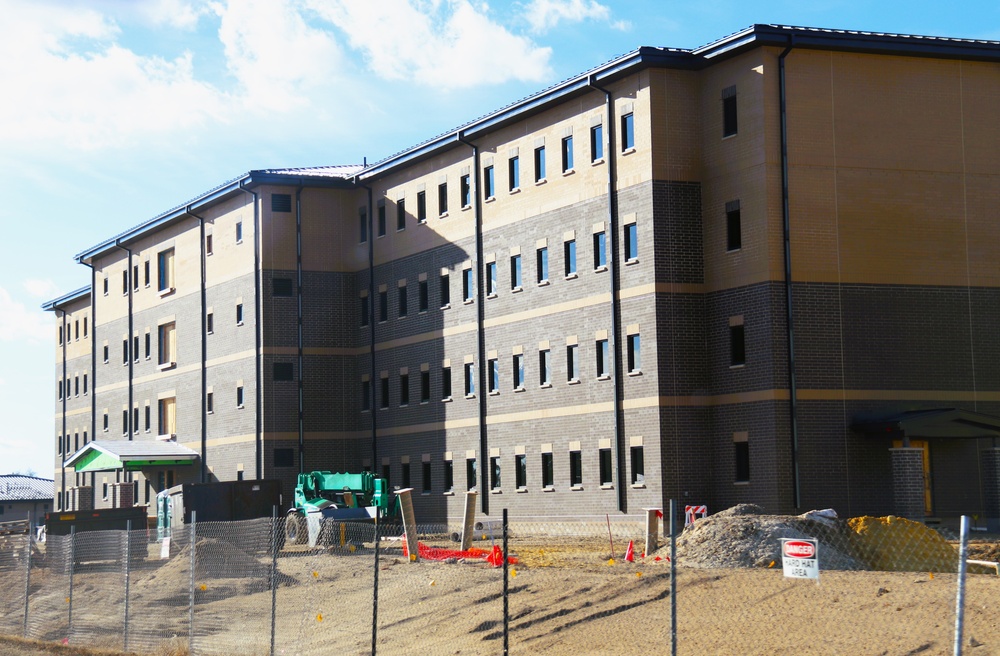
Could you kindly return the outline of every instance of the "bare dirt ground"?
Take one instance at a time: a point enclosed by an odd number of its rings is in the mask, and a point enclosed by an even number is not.
[[[779,565],[770,568],[677,567],[678,654],[869,654],[874,655],[951,654],[955,620],[956,574],[939,572],[821,571],[819,583],[784,578]],[[519,540],[510,550],[520,560],[509,569],[510,654],[613,655],[667,651],[671,642],[668,548],[631,563],[622,560],[624,545],[618,542],[613,565],[607,539],[578,538],[570,540]],[[396,548],[383,554],[377,571],[379,588],[377,651],[382,654],[500,654],[503,650],[503,572],[480,561],[410,562]],[[376,572],[369,546],[361,545],[353,552],[287,548],[279,560],[280,581],[276,593],[276,654],[371,654],[372,589]],[[267,557],[251,558],[228,543],[199,543],[205,561],[196,570],[195,653],[269,654],[272,591],[266,587]],[[8,654],[120,654],[123,608],[120,575],[112,569],[81,570],[74,578],[74,631],[67,631],[65,600],[67,577],[53,571],[33,573],[31,634],[45,644],[0,641],[0,656]],[[132,573],[130,602],[132,651],[166,656],[188,654],[190,573],[183,553],[167,561],[149,560],[144,570]],[[976,656],[1000,654],[1000,579],[994,574],[970,574],[966,591],[964,653]],[[0,599],[0,627],[17,627],[24,612]],[[975,547],[969,556],[992,560],[1000,553],[999,542],[984,542]],[[4,587],[16,591],[18,578],[8,578]],[[239,578],[225,577],[235,569],[245,573]],[[90,652],[88,647],[101,647],[112,651]]]

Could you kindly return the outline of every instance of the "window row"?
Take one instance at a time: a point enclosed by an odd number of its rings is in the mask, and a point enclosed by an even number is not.
[[[153,407],[148,399],[141,408],[137,403],[130,413],[128,408],[123,408],[121,418],[121,429],[123,435],[140,432],[151,433],[153,429]],[[169,437],[176,436],[177,416],[176,397],[157,399],[156,406],[157,410],[155,427],[157,435],[164,439]],[[244,386],[240,380],[236,385],[233,400],[236,409],[243,409],[245,405],[245,391]],[[205,412],[210,415],[216,412],[215,390],[210,386],[205,397]],[[102,415],[102,428],[104,432],[110,432],[110,418],[109,411],[105,409]]]
[[[68,399],[72,397],[79,397],[81,393],[85,396],[89,393],[88,386],[88,373],[82,374],[82,387],[81,384],[81,377],[78,373],[72,377],[68,377],[64,380],[57,381],[57,396],[58,400]]]
[[[547,183],[549,164],[544,138],[540,138],[531,155],[531,179],[535,185]],[[574,173],[577,156],[573,133],[561,137],[558,151],[559,165],[562,176]],[[521,170],[520,149],[514,148],[509,151],[505,168],[508,193],[515,194],[521,191]],[[604,163],[605,146],[604,125],[599,123],[589,128],[589,148],[587,152],[591,165]],[[635,126],[633,113],[629,111],[620,117],[620,129],[619,142],[622,153],[632,152],[635,147]],[[482,170],[482,188],[484,201],[493,201],[497,195],[497,173],[491,158]],[[459,176],[459,200],[461,209],[469,209],[472,204],[473,182],[470,172],[465,172]],[[436,188],[437,216],[442,219],[448,216],[449,204],[448,180],[442,175]],[[425,223],[428,218],[428,202],[426,185],[421,185],[416,193],[414,215],[418,223]],[[374,231],[377,238],[387,235],[388,212],[385,198],[377,202]],[[408,212],[406,196],[401,196],[395,202],[395,230],[399,232],[406,230]],[[359,243],[366,243],[369,238],[369,221],[366,208],[362,206],[359,210],[358,225]]]
[[[58,345],[63,345],[64,341],[68,343],[71,341],[78,341],[82,337],[87,340],[89,331],[89,317],[83,316],[82,321],[76,318],[72,324],[67,323],[64,328],[61,324],[58,328]],[[82,324],[82,334],[81,331],[81,322]]]
[[[82,436],[82,443],[81,443],[79,430],[75,430],[72,436],[68,433],[65,435],[57,435],[57,455],[69,457],[89,442],[88,431],[83,429]]]
[[[508,361],[509,370],[495,354],[487,360],[486,378],[487,394],[499,395],[505,378],[514,392],[524,392],[529,377],[534,376],[539,388],[550,388],[553,383],[553,353],[548,343],[543,343],[537,352],[537,370],[533,375],[522,349],[517,348]],[[430,364],[424,363],[412,382],[409,368],[400,369],[397,379],[398,407],[408,407],[411,403],[413,383],[417,385],[417,399],[420,404],[431,402],[432,392]],[[369,375],[361,377],[361,411],[370,411],[376,399],[380,410],[391,406],[390,377],[389,372],[382,372],[379,378],[377,396]],[[612,354],[606,333],[594,340],[593,370],[596,380],[609,380],[612,374]],[[565,379],[568,384],[581,383],[584,356],[580,351],[580,345],[573,339],[565,346],[564,357],[561,362],[564,367]],[[641,336],[637,332],[627,335],[625,357],[629,375],[641,375]],[[476,364],[470,355],[461,366],[461,391],[465,398],[475,398],[477,381]],[[442,401],[451,401],[453,397],[453,368],[449,360],[441,367],[437,381],[439,397]]]
[[[556,456],[548,446],[544,447],[539,454],[530,457],[537,468],[532,475],[524,447],[516,447],[514,456],[502,457],[496,449],[489,458],[486,484],[492,494],[501,492],[506,484],[518,492],[528,492],[530,482],[544,491],[556,490],[556,471],[565,476],[562,483],[571,490],[583,490],[588,473],[584,466],[584,453],[579,444],[573,442],[565,456],[564,466],[557,469]],[[452,494],[456,491],[455,478],[456,462],[449,453],[442,459],[440,468],[435,467],[429,454],[421,456],[419,489],[424,495],[439,491],[445,494]],[[380,475],[391,489],[414,488],[414,479],[410,457],[402,455],[394,467],[389,458],[382,459]],[[614,482],[613,455],[609,440],[601,440],[602,445],[597,451],[596,475],[591,481],[604,489],[612,489]],[[645,482],[644,451],[641,438],[633,438],[629,450],[628,477],[632,486],[643,487]],[[480,486],[478,458],[468,457],[458,463],[465,473],[464,490],[478,491]],[[435,480],[435,469],[440,477],[439,482]],[[365,471],[371,470],[366,464]]]

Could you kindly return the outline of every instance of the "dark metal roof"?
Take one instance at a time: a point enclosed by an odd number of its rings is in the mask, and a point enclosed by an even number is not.
[[[23,501],[52,500],[54,495],[54,480],[16,474],[0,475],[0,501],[7,502]]]
[[[48,311],[60,308],[65,305],[73,301],[88,297],[90,293],[90,285],[78,289],[46,302],[41,305],[41,309]]]
[[[903,434],[910,438],[991,438],[1000,437],[1000,417],[962,409],[950,408],[937,408],[887,413],[883,415],[858,416],[851,425],[852,430],[874,436],[888,437]]]

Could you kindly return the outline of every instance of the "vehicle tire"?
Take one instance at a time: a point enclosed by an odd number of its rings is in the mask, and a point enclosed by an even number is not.
[[[286,544],[305,544],[308,539],[308,533],[304,518],[294,511],[287,514],[286,518],[285,527]]]

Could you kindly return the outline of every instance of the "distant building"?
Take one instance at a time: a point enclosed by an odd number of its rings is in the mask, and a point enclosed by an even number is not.
[[[481,514],[507,507],[520,516],[632,512],[676,500],[717,509],[748,501],[775,512],[832,507],[843,515],[892,513],[919,518],[970,514],[1000,519],[1000,226],[995,203],[1000,194],[1000,42],[756,25],[698,49],[642,48],[368,167],[350,166],[252,171],[78,254],[91,271],[91,285],[47,304],[58,324],[55,486],[59,508],[148,503],[156,491],[182,481],[281,478],[287,495],[298,471],[374,469],[395,487],[414,487],[417,512],[427,521],[459,516],[466,489],[478,489]]]
[[[44,514],[52,510],[54,487],[54,480],[17,474],[0,475],[0,522],[18,521],[28,519],[35,525],[44,524]]]

